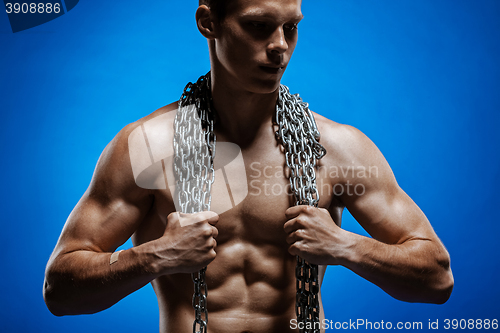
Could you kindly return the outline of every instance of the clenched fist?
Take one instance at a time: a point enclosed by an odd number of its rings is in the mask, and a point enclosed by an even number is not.
[[[288,220],[284,225],[284,230],[287,235],[286,241],[289,245],[289,253],[293,255],[297,255],[313,264],[324,265],[334,265],[339,264],[346,251],[345,236],[345,231],[336,225],[327,209],[301,205],[288,208],[285,213]]]
[[[206,266],[215,259],[216,255],[215,248],[217,244],[215,239],[219,233],[215,225],[220,217],[214,212],[207,211],[193,214],[177,213],[179,212],[168,214],[165,232],[162,237],[156,241],[155,253],[158,258],[159,270],[161,274],[186,273],[190,273],[195,272]]]

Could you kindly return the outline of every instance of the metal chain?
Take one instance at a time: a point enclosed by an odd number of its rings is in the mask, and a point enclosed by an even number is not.
[[[180,99],[178,109],[174,123],[174,160],[173,164],[176,181],[176,199],[178,207],[182,213],[193,213],[210,210],[211,198],[211,189],[215,175],[213,163],[215,155],[215,148],[216,138],[214,132],[214,119],[211,109],[210,72],[203,76],[194,84],[188,82]],[[206,266],[198,272],[192,274],[194,286],[194,292],[192,300],[192,305],[195,311],[195,319],[193,323],[193,333],[206,333],[208,320],[207,299],[208,292],[205,278]]]
[[[302,101],[298,94],[291,95],[287,87],[281,84],[276,111],[276,118],[279,128],[276,134],[278,139],[284,147],[286,164],[290,170],[290,185],[296,200],[295,205],[308,205],[318,207],[319,193],[316,186],[316,180],[315,169],[317,160],[322,158],[326,153],[325,148],[318,142],[320,135],[313,116],[306,103]],[[297,255],[296,276],[296,311],[297,321],[302,324],[303,329],[299,329],[300,332],[320,332],[320,324],[319,320],[320,308],[318,296],[319,291],[318,266],[308,263]]]
[[[179,106],[174,125],[174,169],[177,184],[176,199],[183,213],[193,213],[210,209],[211,197],[210,192],[215,174],[213,164],[215,153],[214,114],[211,107],[210,71],[194,84],[190,83],[186,86],[179,102]],[[286,163],[290,170],[290,185],[296,199],[295,205],[309,205],[318,207],[319,193],[316,187],[315,169],[317,161],[326,154],[326,150],[318,141],[320,135],[313,116],[306,103],[297,94],[291,95],[287,87],[281,84],[276,109],[276,120],[280,128],[276,133],[278,139],[284,147]],[[310,264],[297,256],[296,277],[296,314],[299,323],[304,323],[300,333],[319,332],[319,317],[320,309],[318,297],[319,289],[318,266]],[[194,292],[192,303],[195,313],[193,333],[206,333],[208,320],[207,303],[207,287],[205,281],[206,267],[193,276]]]

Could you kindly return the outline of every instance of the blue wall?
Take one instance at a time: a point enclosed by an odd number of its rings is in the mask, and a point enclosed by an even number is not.
[[[326,317],[335,321],[366,319],[373,321],[422,321],[426,327],[429,320],[500,318],[498,276],[500,272],[497,244],[499,230],[497,213],[500,157],[498,152],[500,117],[500,2],[493,0],[403,0],[360,1],[356,0],[304,1],[303,10],[305,18],[299,27],[299,44],[283,81],[310,103],[313,110],[333,120],[358,127],[375,142],[389,161],[401,186],[425,212],[451,255],[456,288],[446,305],[409,304],[394,300],[379,289],[342,267],[329,267],[323,289]],[[197,2],[165,1],[142,2],[123,0],[118,2],[82,1],[70,12],[50,22],[16,34],[11,32],[6,13],[0,13],[0,109],[3,128],[0,132],[1,171],[2,179],[0,207],[2,226],[0,331],[5,332],[153,332],[158,330],[158,309],[152,288],[148,286],[128,297],[110,309],[96,315],[56,318],[47,311],[42,298],[42,284],[45,265],[68,215],[88,185],[97,159],[105,146],[123,126],[178,98],[186,82],[194,80],[209,69],[206,42],[196,29],[193,17]],[[365,233],[346,212],[344,227],[355,232]]]

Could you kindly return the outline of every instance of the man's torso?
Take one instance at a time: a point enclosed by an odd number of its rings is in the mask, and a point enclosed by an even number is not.
[[[245,167],[246,179],[240,177],[237,182],[246,182],[249,192],[242,201],[221,214],[217,226],[219,233],[217,240],[217,258],[207,267],[206,278],[208,289],[209,332],[284,332],[290,330],[290,319],[295,318],[295,270],[296,258],[289,254],[283,227],[286,221],[285,210],[294,205],[294,198],[290,193],[285,156],[276,140],[271,122],[247,145],[240,147]],[[194,318],[192,304],[193,284],[190,274],[174,274],[160,277],[152,283],[159,302],[162,332],[191,332]],[[134,235],[133,240],[136,245],[161,237],[164,232],[168,214],[175,211],[171,190],[165,189],[154,189],[154,204],[150,212]],[[319,207],[329,209],[334,221],[340,225],[342,206],[332,194],[332,184],[327,172],[317,172],[317,185],[320,195]],[[218,195],[212,194],[212,209],[217,212]],[[320,267],[320,281],[322,280],[326,267]],[[218,135],[217,142],[223,142],[225,137]],[[241,184],[231,184],[233,188],[242,188]],[[171,159],[165,159],[164,164],[171,163]],[[214,162],[217,164],[217,153]]]

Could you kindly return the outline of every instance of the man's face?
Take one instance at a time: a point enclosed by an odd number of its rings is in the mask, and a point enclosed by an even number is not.
[[[226,16],[217,29],[217,37],[215,41],[215,52],[220,66],[218,75],[224,76],[233,87],[256,93],[271,93],[278,88],[282,76],[292,55],[297,42],[297,25],[303,17],[301,11],[301,0],[235,0],[229,2]]]

